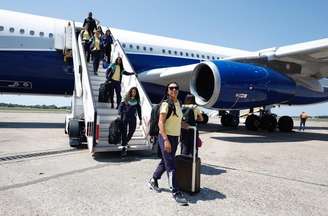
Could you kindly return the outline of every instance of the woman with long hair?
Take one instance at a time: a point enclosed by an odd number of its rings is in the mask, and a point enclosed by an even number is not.
[[[134,75],[134,73],[129,73],[124,70],[122,59],[121,57],[117,57],[114,63],[109,66],[106,70],[106,76],[107,80],[111,81],[111,86],[114,92],[115,89],[116,97],[117,101],[116,99],[117,104],[116,108],[117,110],[121,101],[121,85],[122,75]],[[110,95],[110,98],[109,98],[112,104],[112,107],[110,108],[114,108],[113,99],[113,91]]]
[[[122,144],[123,148],[121,152],[121,156],[126,156],[127,152],[128,143],[132,137],[135,131],[136,127],[136,116],[138,113],[139,121],[140,126],[142,122],[141,108],[140,103],[140,98],[138,90],[136,87],[132,87],[128,92],[123,102],[122,101],[119,107],[119,112],[121,116],[122,124]]]
[[[177,203],[184,205],[188,203],[180,191],[177,185],[176,180],[176,171],[175,156],[178,144],[179,137],[181,132],[182,116],[181,106],[178,99],[179,87],[176,82],[170,82],[165,89],[164,97],[161,103],[159,119],[158,125],[159,127],[158,143],[161,151],[162,158],[149,182],[149,187],[157,192],[161,191],[158,185],[158,181],[166,170],[168,176],[170,188],[171,188],[173,197]],[[167,116],[168,113],[171,116]]]

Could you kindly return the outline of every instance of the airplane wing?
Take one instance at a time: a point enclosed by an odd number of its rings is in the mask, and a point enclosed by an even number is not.
[[[284,73],[292,78],[299,83],[311,89],[315,90],[319,90],[317,84],[318,80],[328,77],[328,38],[307,42],[295,44],[291,45],[260,50],[252,53],[251,55],[245,56],[236,56],[224,59],[227,60],[237,61],[245,63],[253,63],[264,66],[269,67],[278,71]]]

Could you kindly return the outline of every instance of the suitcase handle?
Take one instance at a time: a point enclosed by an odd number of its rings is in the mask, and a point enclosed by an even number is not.
[[[197,135],[196,134],[197,130],[196,126],[189,126],[189,128],[194,130],[194,137],[193,154],[192,171],[192,186],[191,191],[194,192],[195,192],[196,188],[195,181],[196,183],[196,178],[195,180],[196,174],[196,139]]]

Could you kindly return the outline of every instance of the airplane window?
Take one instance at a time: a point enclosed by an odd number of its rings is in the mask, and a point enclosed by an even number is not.
[[[131,44],[129,45],[130,49],[133,49],[133,45]]]
[[[125,48],[126,46],[125,42],[124,44],[123,42],[122,47]]]
[[[220,58],[221,57],[217,57],[218,61]]]
[[[165,53],[165,49],[164,50],[163,48],[162,53]]]
[[[212,56],[212,59],[215,60],[215,58],[216,57]]]
[[[41,37],[45,36],[44,35],[44,32],[40,32],[39,35]]]
[[[205,56],[204,55],[201,56],[204,60]]]
[[[49,33],[49,38],[53,38],[53,33]]]
[[[32,30],[28,33],[30,33],[30,35],[34,35],[36,33]]]
[[[183,56],[183,52],[180,52],[180,55]]]
[[[209,55],[208,57],[207,55],[207,59],[210,59]]]
[[[178,54],[177,51],[174,51],[174,54],[177,55]]]
[[[138,51],[140,47],[139,46],[138,44],[136,47],[136,48]]]
[[[168,53],[171,54],[171,50],[168,50]]]
[[[14,28],[12,27],[8,30],[12,33],[14,32]]]
[[[24,34],[25,32],[25,30],[24,29],[20,29],[20,34]]]
[[[194,57],[194,53],[191,53],[191,56]]]
[[[199,54],[196,54],[196,57],[199,58]]]
[[[153,51],[153,49],[154,48],[150,47],[150,51]]]
[[[146,47],[144,45],[143,50],[146,51]]]
[[[2,26],[0,26],[0,31],[3,31],[4,29],[4,27]]]
[[[187,54],[186,52],[186,56],[189,56],[188,52]]]

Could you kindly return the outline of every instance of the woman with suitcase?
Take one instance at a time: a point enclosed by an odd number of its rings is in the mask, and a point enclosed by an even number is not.
[[[132,87],[128,92],[123,102],[122,101],[119,107],[119,114],[121,115],[122,125],[122,145],[123,147],[121,152],[121,156],[123,157],[127,155],[127,151],[128,143],[132,137],[135,131],[136,127],[136,116],[137,114],[139,118],[139,122],[140,126],[142,122],[141,108],[140,103],[140,99],[138,90],[136,87]]]
[[[181,129],[182,119],[182,114],[180,102],[178,101],[179,85],[175,82],[171,82],[166,86],[165,91],[165,95],[161,103],[159,115],[158,125],[159,129],[158,142],[161,152],[162,158],[149,182],[149,187],[157,192],[161,191],[158,185],[158,181],[161,177],[166,170],[169,180],[169,184],[172,192],[173,197],[177,203],[182,205],[186,205],[187,201],[179,189],[176,182],[176,170],[175,155],[177,148]],[[167,115],[170,108],[171,112],[169,118]]]

